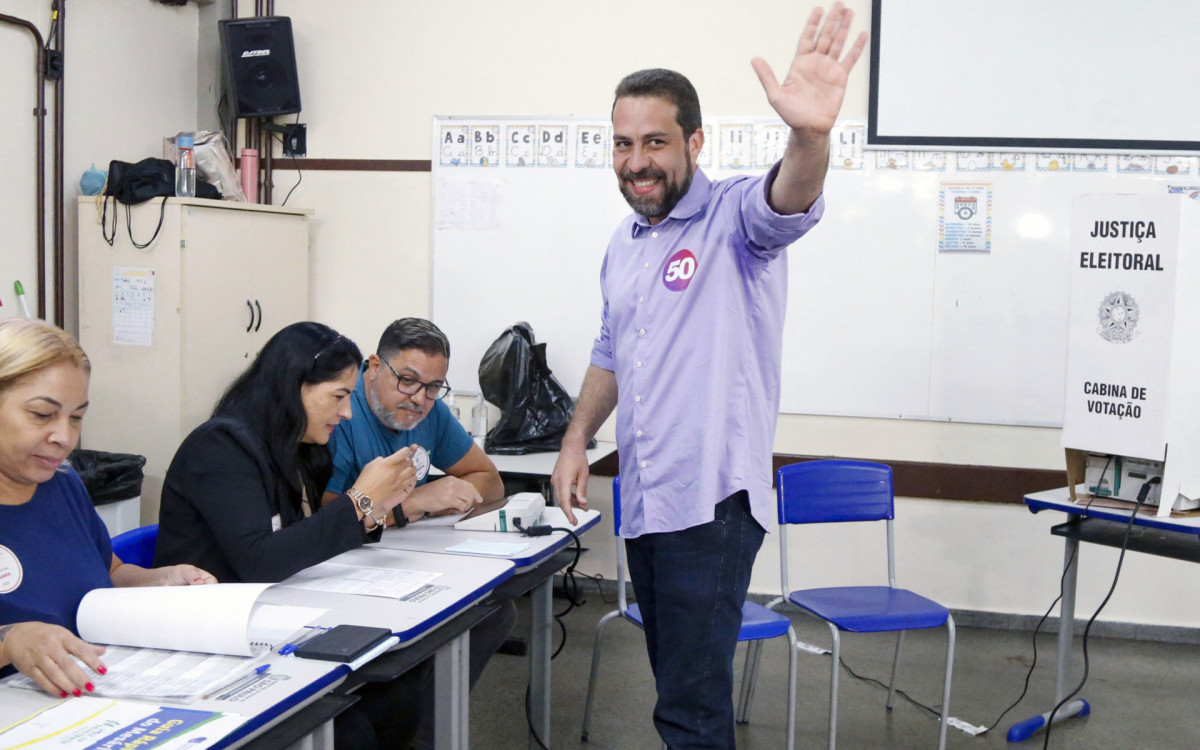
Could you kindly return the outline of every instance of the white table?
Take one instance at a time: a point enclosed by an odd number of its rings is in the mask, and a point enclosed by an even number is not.
[[[460,531],[435,519],[410,524],[403,528],[386,530],[377,546],[455,556],[470,560],[475,564],[499,558],[453,552],[447,549],[469,540],[492,542],[521,542],[530,544],[529,548],[508,558],[516,567],[516,573],[532,572],[572,542],[571,536],[563,531],[555,531],[544,537],[526,537],[516,533],[483,531]],[[553,636],[553,575],[556,570],[550,569],[535,583],[531,591],[532,637],[530,647],[531,684],[530,689],[532,724],[544,742],[549,743],[551,698],[551,655]],[[578,525],[572,528],[558,507],[547,507],[541,523],[570,529],[580,535],[595,526],[601,518],[598,511],[575,511]],[[536,748],[536,742],[531,736],[529,745]]]
[[[337,663],[298,659],[274,654],[268,660],[272,667],[263,677],[269,683],[255,691],[241,691],[230,699],[220,700],[216,696],[197,700],[187,704],[169,704],[153,701],[127,701],[151,706],[168,705],[178,708],[236,714],[245,717],[244,723],[217,743],[213,748],[232,748],[239,747],[336,688],[350,672],[348,666]],[[0,685],[0,728],[5,728],[33,714],[56,704],[59,700],[40,691],[15,688]],[[309,743],[312,747],[333,750],[332,723],[316,728]]]
[[[1062,580],[1056,673],[1055,706],[1063,700],[1076,678],[1068,673],[1073,641],[1075,600],[1079,565],[1079,541],[1115,547],[1126,541],[1126,527],[1129,527],[1127,550],[1200,563],[1200,517],[1178,518],[1139,514],[1131,520],[1132,511],[1071,502],[1068,487],[1030,494],[1024,499],[1032,513],[1048,510],[1067,513],[1067,521],[1051,528],[1051,534],[1064,537],[1064,566]],[[1011,742],[1022,741],[1045,727],[1052,718],[1054,723],[1091,712],[1086,700],[1078,698],[1064,706],[1051,718],[1050,711],[1019,722],[1008,729],[1007,739]],[[1084,485],[1079,485],[1076,492],[1082,497],[1086,491]]]
[[[552,474],[559,452],[538,452],[519,455],[487,454],[502,475],[518,475],[542,477],[548,477]],[[585,451],[589,467],[617,450],[616,442],[597,441],[596,447]]]
[[[351,624],[389,628],[401,641],[400,647],[413,643],[484,598],[514,573],[514,563],[501,559],[482,560],[424,551],[404,550],[370,545],[338,555],[326,562],[401,570],[438,572],[442,574],[428,585],[442,589],[416,603],[383,597],[323,592],[277,586],[270,587],[259,600],[264,602],[330,608],[329,612],[317,622],[322,625]],[[469,630],[435,652],[435,689],[436,700],[435,737],[438,749],[467,750],[469,735]]]

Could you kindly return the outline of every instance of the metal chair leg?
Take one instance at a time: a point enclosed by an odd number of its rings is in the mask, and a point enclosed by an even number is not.
[[[831,631],[833,638],[831,673],[831,689],[829,723],[829,750],[835,750],[836,746],[837,713],[838,699],[838,681],[840,669],[840,633],[835,625],[827,623]]]
[[[938,748],[944,750],[948,724],[952,674],[956,636],[955,626],[952,616],[948,615],[946,624],[948,632],[948,638],[946,668],[944,679],[943,695]]]
[[[892,711],[894,699],[896,678],[898,670],[898,663],[905,634],[905,631],[902,630],[897,632],[897,638],[891,674],[888,691],[888,696],[886,704],[886,709],[888,712]]]
[[[798,645],[798,641],[793,627],[789,625],[787,634],[788,638],[789,659],[788,696],[787,729],[787,741],[786,750],[794,750],[795,738],[796,704]]]
[[[622,615],[619,610],[604,615],[599,621],[596,627],[593,654],[586,698],[584,715],[581,733],[581,741],[587,742],[589,732],[593,701],[602,644],[602,633],[609,622]]]
[[[762,640],[747,641],[747,649],[737,708],[735,715],[735,724],[747,724],[750,710],[754,695],[763,644]]]

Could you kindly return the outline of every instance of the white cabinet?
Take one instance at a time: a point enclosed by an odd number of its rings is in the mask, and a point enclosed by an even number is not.
[[[79,199],[79,340],[92,362],[89,410],[84,423],[83,444],[92,449],[146,455],[142,510],[143,523],[156,523],[163,476],[181,440],[208,417],[223,390],[251,361],[268,338],[284,326],[308,318],[308,210],[197,199],[154,199],[130,208],[133,238],[143,244],[153,235],[161,214],[162,222],[154,241],[141,250],[130,241],[124,206],[117,205],[119,221],[113,246],[104,239],[92,198]],[[109,203],[110,237],[113,205]]]

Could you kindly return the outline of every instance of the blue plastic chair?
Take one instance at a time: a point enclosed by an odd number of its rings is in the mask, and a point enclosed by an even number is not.
[[[795,634],[789,617],[748,600],[743,606],[743,618],[738,640],[748,642],[746,657],[734,721],[740,724],[748,724],[763,641],[787,635],[789,643],[789,660],[787,734],[787,749],[792,750],[794,745],[797,645]],[[597,624],[581,737],[582,742],[588,741],[594,694],[600,659],[603,632],[608,624],[619,617],[643,629],[643,622],[638,605],[627,603],[626,591],[627,561],[625,544],[619,533],[621,520],[620,501],[620,476],[613,480],[613,517],[617,557],[617,589],[618,609],[603,616]]]
[[[938,748],[944,750],[945,744],[955,642],[955,626],[949,611],[938,603],[896,586],[893,535],[894,506],[891,467],[882,464],[847,460],[821,460],[783,466],[777,473],[778,514],[780,527],[781,585],[784,598],[828,624],[833,637],[829,743],[830,750],[836,747],[836,735],[840,654],[840,632],[898,632],[886,707],[891,712],[894,697],[897,669],[905,630],[947,626],[948,638]],[[888,586],[849,586],[788,591],[787,524],[802,524],[885,520],[887,533]]]
[[[112,546],[113,552],[122,562],[136,565],[147,568],[153,567],[153,563],[158,525],[152,524],[121,533],[112,539]]]

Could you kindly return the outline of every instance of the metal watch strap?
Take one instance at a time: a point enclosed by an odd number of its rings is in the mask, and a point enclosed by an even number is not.
[[[352,501],[359,510],[365,515],[369,515],[375,507],[370,497],[366,495],[355,487],[351,487],[344,492]]]

